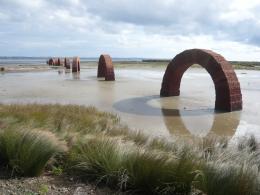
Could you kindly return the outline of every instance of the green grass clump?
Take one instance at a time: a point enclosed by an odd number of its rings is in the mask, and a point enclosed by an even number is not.
[[[207,194],[214,194],[218,195],[223,194],[259,194],[260,190],[260,173],[259,169],[260,155],[254,151],[252,153],[252,138],[246,141],[247,145],[242,149],[238,144],[238,147],[227,147],[226,139],[208,138],[200,140],[178,140],[171,142],[161,139],[146,140],[148,143],[135,143],[135,139],[126,141],[123,135],[121,138],[117,137],[111,137],[107,135],[99,136],[93,136],[87,139],[83,139],[74,145],[70,151],[69,167],[72,175],[77,175],[84,179],[95,181],[100,184],[104,184],[119,190],[142,194],[189,194],[197,190],[198,191]]]
[[[103,137],[93,137],[84,139],[77,142],[72,148],[69,153],[69,164],[68,168],[75,174],[84,179],[95,181],[98,183],[102,183],[114,188],[118,186],[119,182],[120,175],[123,171],[121,168],[122,157],[116,144],[114,140]]]
[[[185,153],[185,151],[177,157],[177,156],[163,152],[153,151],[142,148],[138,145],[133,145],[129,142],[127,143],[105,136],[101,138],[99,136],[81,140],[73,146],[69,153],[69,167],[72,175],[77,175],[84,179],[93,180],[120,190],[138,193],[159,194],[186,193],[191,192],[192,182],[195,175],[193,171],[196,164],[188,158],[189,152]]]
[[[147,194],[187,194],[191,192],[192,183],[194,176],[192,171],[194,166],[191,161],[183,163],[185,160],[182,158],[173,158],[166,155],[162,153],[153,152],[149,151],[134,151],[128,155],[125,159],[124,163],[128,174],[128,180],[127,184],[128,188],[135,192]]]
[[[198,178],[199,184],[198,188],[207,194],[222,195],[238,195],[255,194],[255,195],[260,193],[259,182],[259,169],[255,166],[251,167],[245,164],[243,165],[237,165],[234,163],[228,162],[230,163],[221,163],[217,164],[211,163],[202,168],[202,174]]]
[[[256,140],[251,138],[243,138],[243,147],[241,147],[241,142],[234,144],[227,145],[225,139],[224,141],[222,137],[218,142],[216,139],[209,144],[208,140],[206,145],[210,146],[212,147],[205,147],[204,153],[205,153],[203,160],[206,163],[203,163],[198,172],[194,181],[194,186],[207,194],[225,195],[234,194],[242,195],[246,194],[250,195],[255,194],[260,194],[260,172],[259,168],[260,156],[260,151],[251,150],[257,145]],[[212,141],[212,138],[209,139]]]
[[[5,129],[5,130],[0,132],[0,152],[3,162],[7,163],[11,167],[15,173],[26,176],[36,176],[40,175],[43,171],[45,166],[52,156],[53,157],[56,153],[63,151],[58,141],[52,133],[26,130]]]

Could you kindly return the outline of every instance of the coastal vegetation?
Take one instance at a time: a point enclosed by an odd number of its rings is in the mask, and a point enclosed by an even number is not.
[[[47,172],[59,175],[68,175],[82,181],[91,182],[98,186],[108,186],[116,192],[142,194],[212,194],[216,195],[229,194],[243,195],[260,193],[260,151],[258,143],[254,137],[241,138],[236,140],[225,137],[210,136],[204,138],[182,137],[161,138],[148,136],[130,129],[120,122],[120,118],[110,113],[98,111],[96,108],[73,105],[49,105],[30,104],[28,105],[0,105],[0,166],[6,168],[12,176],[38,176]]]

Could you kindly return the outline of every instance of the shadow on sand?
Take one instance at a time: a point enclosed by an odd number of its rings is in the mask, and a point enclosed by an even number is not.
[[[122,100],[114,103],[113,107],[117,110],[121,112],[137,115],[148,116],[154,116],[163,117],[164,122],[168,130],[171,134],[178,135],[193,135],[195,134],[192,129],[186,127],[193,124],[186,124],[193,122],[188,118],[190,117],[198,123],[203,120],[208,116],[214,118],[210,129],[207,130],[206,136],[212,134],[223,136],[233,136],[239,124],[240,120],[240,112],[231,112],[229,113],[217,112],[212,108],[200,108],[196,109],[196,108],[188,110],[184,108],[179,110],[178,107],[169,109],[165,108],[164,103],[164,99],[157,95],[152,96],[136,97]],[[161,107],[157,107],[151,106],[148,102],[154,100],[159,100]]]

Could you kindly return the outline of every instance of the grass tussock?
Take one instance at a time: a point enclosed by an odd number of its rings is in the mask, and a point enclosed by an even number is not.
[[[121,169],[122,156],[119,152],[119,150],[113,139],[108,139],[104,137],[90,137],[92,138],[87,138],[79,140],[71,149],[69,155],[68,163],[68,168],[74,175],[75,173],[79,176],[84,179],[95,181],[98,183],[103,183],[112,187],[115,187],[121,181],[119,181]]]
[[[225,137],[187,138],[174,138],[170,139],[149,137],[139,132],[133,132],[121,124],[118,117],[108,113],[98,111],[92,107],[49,105],[34,105],[0,105],[0,162],[8,165],[16,172],[23,175],[39,175],[48,163],[55,162],[55,166],[60,168],[59,172],[69,174],[85,180],[94,182],[98,185],[105,185],[120,191],[143,194],[188,194],[197,193],[218,195],[219,194],[229,195],[260,194],[260,152],[258,140],[253,137],[244,138],[236,141],[230,141]],[[59,139],[66,143],[67,149],[61,148]],[[64,150],[66,155],[54,155]]]
[[[61,147],[60,142],[56,139],[55,135],[49,132],[32,131],[28,130],[21,130],[7,129],[0,132],[0,152],[2,163],[3,164],[5,163],[10,166],[12,170],[16,173],[20,175],[29,176],[36,176],[40,175],[43,171],[45,166],[50,159],[57,153],[64,151],[64,147]]]
[[[183,193],[183,192],[187,193],[191,191],[192,175],[193,175],[192,171],[194,166],[190,160],[184,155],[179,158],[163,152],[160,153],[139,148],[129,144],[126,147],[113,138],[104,137],[100,138],[99,136],[80,140],[74,145],[70,151],[69,163],[70,171],[84,179],[93,180],[98,183],[107,185],[111,187],[125,191],[127,191],[150,194],[158,193],[159,194]]]
[[[187,146],[187,140],[183,141],[176,141],[167,145],[161,140],[154,140],[142,146],[138,145],[130,145],[117,139],[97,136],[86,139],[82,139],[75,144],[70,151],[69,166],[72,173],[77,175],[84,179],[93,180],[100,184],[104,184],[119,190],[144,194],[189,194],[195,189],[206,194],[259,194],[260,190],[259,165],[259,153],[250,153],[250,144],[242,150],[238,147],[232,148],[223,147],[223,138],[218,142],[216,138],[197,140],[191,145],[192,147]]]

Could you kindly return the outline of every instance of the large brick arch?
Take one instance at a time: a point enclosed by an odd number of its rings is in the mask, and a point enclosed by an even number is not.
[[[229,112],[242,109],[242,96],[239,82],[231,64],[225,60],[225,58],[218,54],[214,52],[209,50],[197,49],[189,49],[191,50],[186,50],[179,54],[175,56],[168,66],[165,72],[162,83],[160,94],[162,96],[179,96],[180,92],[180,85],[182,77],[184,73],[188,68],[194,64],[198,64],[205,68],[210,75],[214,83],[215,87],[216,100],[215,101],[215,110],[220,110]]]
[[[97,75],[97,77],[105,77],[105,80],[108,81],[114,81],[115,79],[114,69],[111,57],[109,55],[103,54],[102,54],[99,59]]]

